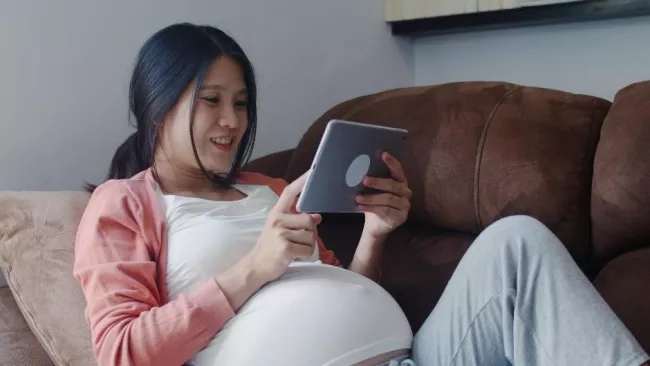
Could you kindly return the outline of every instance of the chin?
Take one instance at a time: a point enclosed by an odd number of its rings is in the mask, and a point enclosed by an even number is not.
[[[236,155],[236,149],[229,152],[219,151],[218,152],[212,151],[211,153],[201,157],[201,162],[203,163],[205,170],[217,174],[226,174],[230,171],[231,167]]]

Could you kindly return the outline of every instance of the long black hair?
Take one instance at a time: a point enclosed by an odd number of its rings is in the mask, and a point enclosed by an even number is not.
[[[130,82],[129,93],[130,112],[133,118],[129,121],[137,130],[118,147],[110,164],[107,179],[120,179],[129,178],[142,171],[152,167],[155,179],[154,155],[160,124],[164,117],[176,104],[184,91],[192,82],[196,80],[190,112],[190,137],[195,157],[200,168],[216,187],[225,188],[230,187],[243,165],[247,163],[253,150],[257,123],[257,90],[253,66],[241,47],[231,37],[221,30],[211,26],[182,23],[169,26],[153,34],[144,44],[138,54]],[[206,171],[199,158],[194,141],[193,122],[196,100],[206,74],[211,64],[218,58],[226,56],[237,62],[242,71],[247,92],[247,108],[248,124],[227,176],[220,176]],[[86,190],[92,192],[97,186],[86,183]]]

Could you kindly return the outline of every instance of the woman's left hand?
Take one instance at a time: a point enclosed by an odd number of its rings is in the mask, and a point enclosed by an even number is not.
[[[400,162],[385,151],[382,155],[382,159],[389,168],[391,177],[387,178],[365,177],[363,181],[364,185],[370,188],[380,191],[379,193],[360,195],[356,198],[360,208],[365,214],[365,218],[364,233],[376,238],[384,237],[401,225],[406,221],[410,208],[410,201],[412,193],[408,186],[407,180]]]

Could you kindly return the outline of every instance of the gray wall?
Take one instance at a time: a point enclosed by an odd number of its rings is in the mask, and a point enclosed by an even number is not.
[[[650,79],[650,17],[627,19],[492,31],[422,38],[414,43],[415,84],[422,85],[471,80],[488,80],[507,81],[528,85],[546,87],[603,97],[611,100],[620,88],[636,81]]]
[[[137,50],[148,36],[160,28],[174,22],[187,21],[217,25],[232,34],[244,47],[257,69],[260,87],[260,112],[258,141],[255,156],[293,147],[312,121],[335,103],[362,94],[413,84],[411,43],[393,38],[383,19],[381,1],[375,0],[220,0],[196,0],[191,2],[174,0],[104,1],[70,0],[3,0],[0,12],[0,190],[29,189],[46,190],[79,189],[85,180],[99,181],[103,178],[113,151],[131,131],[127,123],[127,91],[129,75]]]
[[[413,84],[412,44],[392,37],[384,21],[381,0],[195,0],[191,2],[174,0],[124,0],[102,1],[72,0],[2,0],[0,8],[0,190],[47,190],[80,189],[85,180],[97,182],[103,178],[114,149],[132,132],[127,123],[127,90],[129,76],[137,50],[148,36],[160,28],[174,22],[187,21],[217,25],[232,34],[248,53],[258,72],[260,92],[260,110],[258,142],[254,157],[295,146],[300,136],[317,117],[336,103],[359,95]]]

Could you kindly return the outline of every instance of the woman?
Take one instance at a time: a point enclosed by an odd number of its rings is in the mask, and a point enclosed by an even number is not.
[[[100,365],[263,365],[468,365],[477,364],[558,365],[597,364],[638,366],[649,359],[575,265],[559,240],[539,222],[525,216],[501,220],[484,231],[463,258],[436,308],[415,337],[396,302],[372,280],[379,278],[382,244],[386,236],[406,220],[411,194],[400,163],[389,155],[382,156],[393,175],[389,179],[366,178],[363,183],[383,193],[358,198],[366,220],[352,264],[346,271],[316,235],[320,216],[297,213],[291,208],[304,183],[304,175],[287,186],[283,181],[240,171],[252,152],[256,128],[256,86],[252,65],[235,41],[216,28],[177,23],[154,34],[140,51],[130,84],[130,105],[138,130],[119,147],[111,164],[107,182],[89,189],[94,192],[81,221],[77,237],[74,274],[81,284],[87,301],[86,313],[96,356]]]

